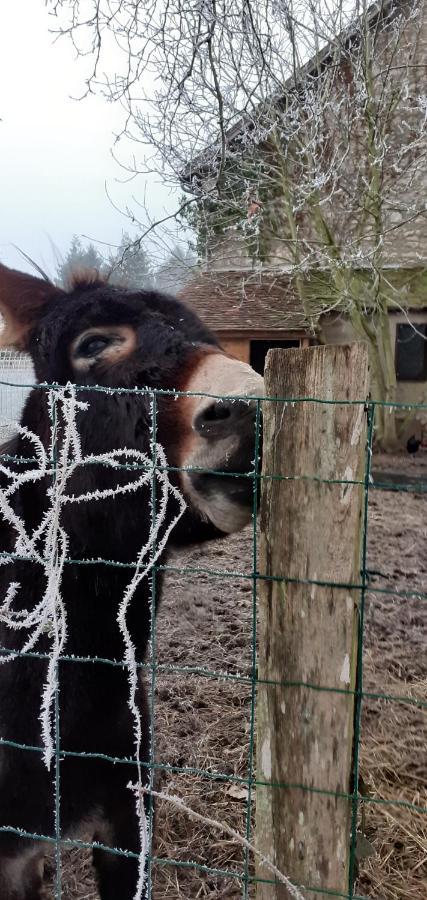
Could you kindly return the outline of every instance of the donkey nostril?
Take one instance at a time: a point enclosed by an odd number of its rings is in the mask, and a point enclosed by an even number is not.
[[[211,422],[230,418],[231,414],[230,406],[225,403],[220,401],[214,403],[207,407],[203,414],[204,421]]]
[[[193,423],[193,428],[205,437],[222,437],[229,433],[239,432],[246,422],[250,422],[254,414],[253,406],[250,402],[239,399],[233,400],[219,400],[211,403],[197,414]]]
[[[215,435],[226,426],[226,422],[232,417],[232,412],[229,402],[217,401],[211,403],[204,409],[199,412],[194,421],[193,427],[205,437],[211,436]]]

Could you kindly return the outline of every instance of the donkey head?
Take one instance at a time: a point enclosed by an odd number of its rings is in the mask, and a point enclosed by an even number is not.
[[[39,382],[127,388],[143,387],[155,390],[188,392],[188,396],[159,395],[157,401],[157,435],[164,447],[169,465],[178,471],[177,477],[195,521],[208,523],[226,534],[242,527],[251,519],[253,492],[252,478],[223,477],[220,472],[244,474],[254,470],[256,397],[263,393],[263,380],[249,366],[225,354],[214,336],[191,310],[178,300],[154,291],[131,291],[109,285],[94,273],[75,277],[68,292],[42,279],[0,266],[0,310],[5,321],[0,344],[29,352]],[[150,444],[149,400],[141,394],[124,393],[113,398],[101,393],[90,393],[91,414],[84,428],[84,439],[88,453],[123,447],[146,449]],[[45,440],[47,413],[42,411],[41,392],[35,390],[27,402],[22,420]]]

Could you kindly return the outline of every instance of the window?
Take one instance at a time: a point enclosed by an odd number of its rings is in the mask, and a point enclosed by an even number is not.
[[[427,380],[427,323],[415,323],[412,324],[397,324],[396,337],[396,351],[395,355],[397,379],[403,381],[412,381]]]

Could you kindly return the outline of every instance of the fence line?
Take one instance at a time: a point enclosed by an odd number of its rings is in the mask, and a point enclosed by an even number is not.
[[[149,658],[145,661],[135,659],[135,670],[148,673],[152,721],[154,727],[156,678],[158,673],[184,677],[199,677],[247,684],[250,689],[249,742],[246,779],[224,772],[182,765],[176,766],[156,761],[154,736],[149,760],[140,760],[137,751],[134,759],[120,759],[101,753],[71,752],[59,744],[60,691],[55,692],[53,749],[56,762],[56,794],[57,832],[55,837],[35,834],[0,823],[0,832],[34,838],[56,847],[56,899],[62,897],[61,850],[67,847],[91,848],[97,846],[115,855],[136,856],[124,848],[109,848],[102,844],[64,838],[60,829],[60,761],[70,757],[95,758],[136,768],[143,766],[150,769],[150,786],[154,795],[154,773],[158,770],[202,777],[208,781],[237,785],[248,788],[244,833],[245,855],[241,870],[218,868],[193,861],[159,858],[153,855],[151,846],[148,851],[149,873],[152,866],[193,867],[202,873],[220,878],[236,879],[242,886],[242,898],[249,898],[256,884],[275,885],[275,880],[254,875],[249,845],[253,826],[252,795],[257,788],[264,787],[306,792],[332,798],[350,800],[353,804],[352,835],[352,866],[349,893],[311,884],[304,886],[304,893],[358,900],[353,888],[357,817],[361,804],[395,806],[426,815],[427,807],[421,804],[372,796],[363,797],[356,791],[333,791],[316,784],[306,784],[293,781],[260,779],[254,772],[254,744],[257,687],[265,685],[302,689],[316,693],[347,695],[356,700],[356,760],[354,766],[357,784],[361,704],[364,698],[377,699],[383,702],[412,705],[421,709],[427,708],[426,700],[379,691],[364,691],[363,687],[339,688],[329,685],[258,677],[257,668],[256,624],[258,612],[258,584],[267,582],[324,587],[402,598],[427,599],[427,592],[415,590],[405,591],[373,586],[367,562],[367,518],[370,493],[380,487],[385,490],[387,483],[371,483],[370,470],[376,409],[381,406],[427,410],[427,404],[384,404],[371,400],[333,400],[309,397],[276,397],[258,398],[255,432],[255,463],[253,472],[248,474],[224,472],[223,477],[250,477],[253,481],[252,566],[249,572],[174,565],[158,563],[159,547],[156,534],[150,550],[152,581],[152,606],[156,605],[157,574],[166,571],[182,574],[201,574],[211,578],[223,577],[249,580],[252,585],[252,633],[250,670],[247,674],[157,663],[157,642],[156,627],[153,619]],[[320,484],[364,486],[365,497],[362,564],[359,579],[344,581],[280,575],[259,571],[256,520],[258,500],[258,482],[310,482]],[[314,404],[338,406],[358,406],[368,416],[369,426],[365,471],[362,478],[319,478],[316,474],[286,475],[258,471],[257,463],[261,437],[261,402],[279,404]],[[180,471],[161,460],[157,443],[157,399],[166,396],[188,396],[187,392],[153,391],[146,389],[116,389],[75,385],[76,396],[82,391],[89,398],[92,390],[107,393],[137,393],[152,398],[152,442],[150,459],[145,464],[126,462],[113,465],[119,470],[143,472],[149,477],[153,518],[158,504],[157,485],[171,473]],[[13,421],[24,393],[31,387],[31,381],[16,380],[0,382],[21,393],[15,404],[1,406],[0,422],[13,432]],[[24,459],[9,452],[0,456],[0,472],[17,485],[16,471],[22,466],[37,462],[37,457]],[[127,563],[112,559],[75,559],[64,556],[64,565],[103,565],[138,571],[138,561]],[[21,545],[12,552],[0,550],[0,562],[35,561],[46,563],[47,557],[31,551],[31,540],[25,554]],[[124,667],[127,662],[94,657],[75,657],[67,655],[65,644],[55,661],[73,664],[79,662]],[[0,744],[35,753],[43,753],[43,749],[1,737]],[[13,655],[50,660],[51,656],[33,647]],[[53,410],[58,400],[58,387],[54,385],[38,385],[53,401]],[[58,462],[54,428],[53,457],[46,469],[46,474],[55,475]],[[425,481],[412,485],[393,485],[394,489],[417,492],[427,489]],[[0,598],[0,615],[5,615],[4,598]],[[150,803],[149,820],[150,832],[153,812]],[[110,465],[111,461],[104,459],[102,465]],[[196,467],[194,471],[212,471]],[[363,638],[363,620],[359,632]],[[0,655],[9,652],[0,647]]]

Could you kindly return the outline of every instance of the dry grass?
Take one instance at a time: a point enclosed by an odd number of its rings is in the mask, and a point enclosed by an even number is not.
[[[422,807],[427,807],[426,747],[427,743],[427,709],[394,702],[366,700],[363,722],[361,765],[365,782],[372,798],[389,801],[402,801]],[[427,900],[427,815],[404,807],[365,803],[365,824],[366,834],[377,854],[364,861],[361,870],[359,892],[380,900]],[[387,693],[405,696],[427,703],[427,679],[405,684],[396,679],[391,679],[382,687]],[[379,674],[374,655],[369,653],[365,670],[365,690],[375,690]]]
[[[207,874],[195,868],[183,868],[167,864],[169,860],[196,861],[200,864],[230,871],[242,872],[244,851],[229,839],[199,822],[193,822],[165,801],[158,804],[155,854],[165,862],[154,867],[153,900],[197,900],[201,898],[208,900],[237,900],[242,897],[241,880]],[[361,764],[363,777],[372,797],[387,800],[402,800],[422,806],[427,806],[426,755],[426,711],[410,705],[367,699],[364,713]],[[402,807],[365,803],[365,833],[375,849],[375,856],[363,861],[357,888],[359,893],[376,900],[427,900],[427,816]],[[247,736],[242,738],[242,717],[235,689],[222,685],[216,694],[209,734],[209,746],[200,752],[196,735],[208,723],[202,718],[195,730],[194,752],[186,762],[187,766],[196,764],[208,771],[215,769],[220,759],[227,759],[229,774],[244,774],[246,767]],[[168,775],[161,780],[161,788],[183,798],[193,811],[223,820],[244,835],[246,824],[246,796],[219,782],[178,773]],[[73,851],[64,855],[64,900],[98,900],[88,853]],[[387,693],[404,695],[427,702],[427,681],[405,684],[394,678],[383,687]],[[366,690],[376,690],[378,673],[372,653],[368,653],[365,665]],[[199,678],[188,685],[188,698],[196,697],[202,690]],[[168,717],[168,727],[179,728],[179,704],[177,700],[175,715]],[[244,708],[247,698],[240,698]]]
[[[180,773],[162,772],[158,788],[183,798],[185,804],[197,812],[227,823],[242,834],[246,834],[246,794],[214,778],[215,771],[246,778],[248,770],[250,686],[181,673],[158,676],[156,712],[156,762],[198,768],[210,774],[210,778]],[[250,671],[252,598],[250,582],[234,579],[176,574],[167,583],[159,621],[158,662],[245,673]],[[242,897],[241,879],[223,877],[193,868],[189,863],[241,873],[244,865],[244,850],[224,835],[200,822],[194,822],[167,802],[159,802],[154,853],[163,861],[154,867],[152,900],[237,900]],[[361,753],[362,774],[373,798],[427,805],[427,709],[407,704],[366,698],[364,702]],[[373,592],[368,596],[364,681],[365,690],[409,697],[427,702],[427,602],[419,599],[398,600]],[[366,833],[376,853],[361,863],[357,889],[359,894],[377,900],[427,900],[427,815],[400,806],[364,803]],[[427,590],[426,549],[426,527],[427,495],[374,494],[370,512],[369,567],[377,571],[374,586]],[[250,569],[251,532],[208,547],[192,549],[185,563],[217,569]],[[74,851],[64,855],[63,900],[98,900],[88,854]],[[185,866],[171,864],[176,859]]]

